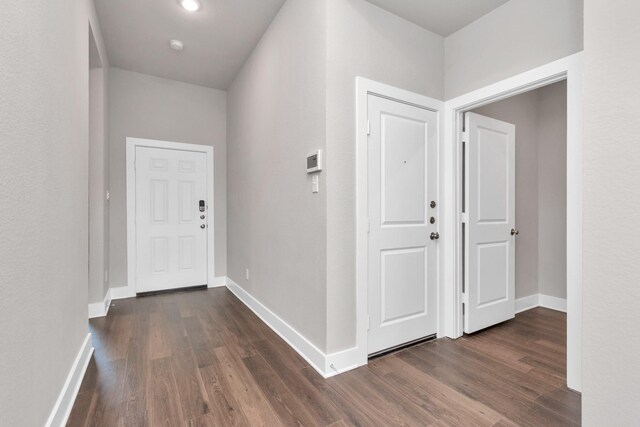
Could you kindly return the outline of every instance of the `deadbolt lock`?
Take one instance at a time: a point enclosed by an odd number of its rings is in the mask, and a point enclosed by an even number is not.
[[[429,222],[432,224],[434,224],[436,221],[435,217],[431,217]]]
[[[437,205],[435,201],[431,201],[430,203],[430,207],[432,208],[436,208]]]

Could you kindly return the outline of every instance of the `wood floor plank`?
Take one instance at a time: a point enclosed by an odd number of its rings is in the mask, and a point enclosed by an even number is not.
[[[245,365],[269,402],[282,422],[287,425],[318,425],[319,421],[305,406],[303,401],[297,398],[286,386],[261,355],[260,354],[243,359]]]
[[[212,422],[216,425],[227,426],[241,426],[250,425],[228,382],[225,378],[219,363],[204,367],[200,369],[211,407],[210,413],[201,418],[200,422],[206,424]]]
[[[251,425],[272,426],[283,425],[251,374],[241,360],[237,358],[226,348],[222,347],[214,349],[220,363],[221,370],[229,386],[230,390],[239,402],[246,417]]]
[[[320,419],[322,424],[327,425],[342,419],[342,415],[332,403],[311,384],[307,378],[300,374],[297,364],[293,360],[290,349],[282,347],[278,345],[279,341],[269,340],[262,340],[254,343],[258,352],[279,376],[289,389],[299,399],[303,400],[313,413]]]
[[[437,418],[452,425],[469,426],[491,426],[501,420],[503,416],[482,403],[472,399],[419,370],[397,357],[388,357],[385,363],[391,372],[381,372],[390,384],[396,385],[407,398],[412,399],[421,404],[431,413],[435,414]]]
[[[95,349],[67,425],[108,427],[302,425],[335,426],[421,425],[438,426],[576,426],[580,424],[581,395],[566,389],[566,314],[538,308],[518,314],[515,319],[457,340],[442,339],[422,344],[372,360],[367,365],[326,380],[230,292],[225,288],[116,300],[107,317],[89,321]]]
[[[188,337],[182,336],[178,344],[178,347],[170,359],[172,369],[175,379],[183,416],[185,420],[199,417],[209,412],[209,405],[208,398],[202,378],[201,378],[197,363],[189,342]]]
[[[176,422],[181,423],[183,419],[182,409],[177,386],[171,367],[171,357],[151,361],[151,369],[149,381],[149,417],[153,426],[162,426],[169,425]]]

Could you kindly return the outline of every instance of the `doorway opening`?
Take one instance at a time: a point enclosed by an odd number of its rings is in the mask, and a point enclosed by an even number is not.
[[[567,80],[558,82],[464,112],[464,123],[462,184],[465,221],[462,225],[464,333],[476,333],[475,339],[482,342],[484,333],[488,337],[502,334],[512,337],[506,343],[494,342],[495,347],[511,353],[523,367],[545,370],[545,374],[566,382],[566,286],[567,138]],[[500,333],[490,328],[503,322]]]
[[[464,332],[472,332],[515,316],[516,306],[516,273],[520,274],[518,310],[541,305],[550,306],[555,309],[566,309],[566,384],[573,390],[581,391],[581,311],[582,171],[581,110],[582,66],[581,54],[576,54],[513,77],[447,102],[445,117],[449,133],[445,138],[445,183],[443,203],[447,205],[444,230],[447,236],[443,249],[445,262],[444,276],[441,285],[444,309],[442,313],[440,334],[452,338],[461,337]],[[540,170],[542,178],[535,180],[538,187],[557,186],[541,193],[545,207],[536,209],[525,213],[525,226],[533,235],[525,236],[516,223],[515,205],[518,201],[526,204],[539,195],[538,188],[534,197],[517,196],[515,171],[517,126],[512,130],[499,126],[512,124],[477,113],[493,114],[498,101],[504,100],[539,89],[553,91],[553,84],[566,89],[566,122],[560,122],[566,129],[566,156],[562,165],[557,165],[557,158],[552,159],[556,167],[553,174]],[[541,239],[544,247],[549,240],[566,244],[563,257],[549,260],[546,255],[557,253],[557,247],[542,254],[544,283],[540,289],[539,246]],[[545,225],[550,211],[557,218],[563,206],[565,221],[553,221],[539,234],[539,217]],[[516,245],[521,246],[519,258],[527,254],[526,241],[535,236],[538,241],[528,245],[530,259],[521,260],[516,270]],[[556,147],[544,147],[542,154],[535,151],[535,160],[521,167],[532,169],[532,164],[538,167],[540,156]],[[554,282],[555,290],[547,288],[552,280],[545,275],[551,270],[556,278],[564,275],[565,280]],[[558,191],[558,178],[555,174],[566,176],[565,192]],[[467,143],[470,138],[484,138],[483,147]],[[484,310],[485,319],[477,317],[479,307]],[[505,147],[513,143],[513,153]],[[538,229],[530,227],[538,221]],[[500,281],[502,287],[490,283]],[[510,293],[506,288],[511,285],[513,289]],[[562,297],[566,291],[566,304]],[[555,211],[548,206],[558,207]]]

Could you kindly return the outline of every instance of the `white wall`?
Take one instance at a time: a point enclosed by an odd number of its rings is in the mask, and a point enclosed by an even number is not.
[[[450,99],[500,80],[567,56],[582,50],[582,8],[583,0],[512,0],[445,39],[446,64],[445,68],[446,82],[446,99]]]
[[[87,333],[88,223],[88,14],[86,0],[49,0],[40,2],[5,1],[0,9],[0,191],[0,290],[0,423],[9,426],[41,426],[46,422]]]
[[[229,277],[323,351],[325,347],[326,317],[326,172],[320,173],[320,193],[312,194],[310,177],[306,173],[306,155],[315,149],[325,149],[325,51],[326,18],[324,4],[315,0],[289,0],[282,8],[228,91],[228,157]],[[245,268],[250,268],[250,281],[245,278]]]
[[[567,101],[566,82],[563,81],[475,109],[476,113],[514,124],[516,128],[516,226],[521,233],[516,240],[516,299],[536,294],[547,295],[565,299],[567,291],[566,272],[566,169]]]
[[[355,225],[356,220],[355,205],[355,79],[358,75],[438,99],[444,99],[444,59],[443,38],[379,8],[363,0],[327,0],[327,6],[327,119],[326,123],[327,147],[327,319],[327,346],[329,353],[355,346],[356,323],[355,312]]]
[[[639,362],[640,346],[640,262],[640,226],[637,220],[640,199],[637,192],[640,187],[640,147],[637,130],[640,123],[640,84],[638,80],[640,69],[637,46],[640,34],[637,18],[640,14],[640,2],[628,0],[603,1],[585,0],[585,57],[584,118],[584,199],[583,272],[583,425],[588,426],[637,426],[640,421],[640,366]]]
[[[110,250],[109,279],[111,288],[127,286],[126,193],[126,137],[133,137],[214,146],[215,258],[215,276],[226,276],[226,232],[226,200],[226,92],[113,68],[109,68],[109,153],[110,223]]]

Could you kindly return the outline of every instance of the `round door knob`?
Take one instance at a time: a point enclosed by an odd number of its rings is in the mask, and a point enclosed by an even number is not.
[[[199,227],[202,229],[203,229],[207,226],[204,224],[203,224]]]
[[[511,235],[514,236],[519,235],[519,230],[515,229],[511,229]]]
[[[432,232],[430,235],[430,239],[433,240],[438,240],[440,236],[438,232]]]

